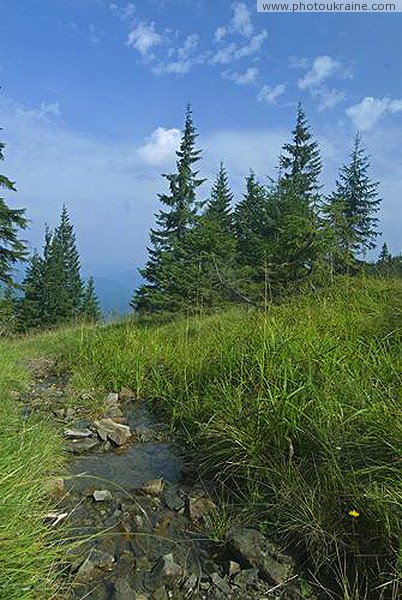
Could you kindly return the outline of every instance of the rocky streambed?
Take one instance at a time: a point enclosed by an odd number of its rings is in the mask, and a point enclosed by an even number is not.
[[[69,595],[71,599],[112,600],[154,600],[198,598],[212,598],[295,600],[312,597],[301,585],[292,558],[281,553],[258,529],[238,523],[231,526],[221,544],[211,543],[209,534],[219,516],[219,507],[214,503],[212,491],[198,480],[162,424],[156,422],[144,401],[139,401],[129,389],[105,394],[100,413],[95,418],[86,407],[85,398],[71,406],[71,398],[74,393],[69,386],[68,377],[52,376],[52,361],[38,361],[30,366],[37,380],[20,399],[24,416],[38,410],[55,422],[64,437],[66,450],[70,456],[70,475],[63,480],[55,480],[54,487],[59,497],[56,511],[46,516],[50,526],[59,527],[69,542],[65,544]]]

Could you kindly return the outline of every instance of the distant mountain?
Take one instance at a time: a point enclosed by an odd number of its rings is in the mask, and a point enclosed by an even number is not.
[[[109,314],[116,314],[121,315],[128,314],[132,310],[129,305],[132,298],[134,290],[138,288],[142,281],[141,276],[133,269],[127,269],[123,271],[115,271],[112,273],[103,274],[99,267],[98,273],[94,273],[96,292],[101,305],[102,310],[105,316]]]

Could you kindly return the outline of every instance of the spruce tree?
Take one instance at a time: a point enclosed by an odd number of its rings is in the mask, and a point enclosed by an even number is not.
[[[4,198],[0,197],[0,281],[8,285],[12,284],[12,270],[14,265],[19,261],[26,259],[27,252],[25,242],[19,239],[19,230],[24,230],[27,226],[27,220],[24,215],[26,209],[11,209],[6,203]],[[5,176],[0,174],[0,187],[8,191],[16,191],[15,184]],[[0,141],[0,160],[4,160],[4,144]]]
[[[280,159],[280,168],[281,172],[280,181],[280,185],[286,190],[291,190],[293,194],[298,195],[300,199],[306,202],[308,206],[312,206],[317,203],[320,189],[319,177],[322,169],[322,167],[318,143],[312,139],[312,135],[304,112],[299,102],[297,113],[296,127],[292,132],[292,141],[284,145]]]
[[[200,152],[195,146],[198,135],[193,123],[192,112],[188,106],[179,150],[176,153],[177,159],[176,163],[177,171],[172,174],[164,174],[163,176],[169,183],[169,193],[159,195],[159,200],[168,210],[161,209],[156,217],[157,228],[151,230],[150,236],[149,259],[144,269],[139,271],[146,281],[135,294],[131,304],[134,309],[142,312],[162,310],[173,310],[176,305],[175,300],[178,296],[178,290],[173,289],[169,272],[176,259],[182,262],[180,246],[184,240],[186,233],[194,227],[197,213],[202,204],[196,200],[196,190],[205,180],[198,178],[198,172],[192,168],[201,158]]]
[[[83,320],[94,323],[98,322],[101,318],[101,312],[98,299],[96,295],[94,279],[91,275],[88,280],[84,288],[81,310],[80,313]]]
[[[358,133],[355,138],[349,164],[343,166],[340,170],[335,192],[329,199],[326,212],[333,212],[335,208],[341,206],[342,218],[344,232],[338,232],[343,247],[347,247],[348,251],[352,253],[355,259],[369,250],[375,247],[375,237],[380,234],[377,230],[378,219],[376,215],[381,201],[378,195],[378,182],[373,182],[369,176],[370,163],[361,144],[361,139]]]
[[[381,249],[379,256],[378,262],[382,264],[385,264],[390,262],[392,258],[392,257],[388,249],[388,246],[386,242],[384,242]]]
[[[80,263],[73,226],[70,221],[66,207],[63,204],[59,225],[53,232],[47,231],[45,236],[44,259],[44,302],[45,320],[47,325],[53,325],[74,320],[79,316],[82,298],[83,286],[80,274]]]
[[[257,180],[253,171],[246,179],[246,192],[241,201],[237,204],[234,214],[234,225],[236,232],[236,236],[238,247],[238,255],[239,263],[243,265],[248,265],[261,270],[267,257],[267,243],[269,243],[269,224],[267,220],[267,198],[266,189]]]
[[[197,220],[196,225],[187,232],[175,253],[176,257],[181,259],[173,262],[169,270],[174,286],[182,300],[182,309],[189,310],[195,310],[216,305],[228,299],[228,293],[225,287],[226,283],[231,280],[235,266],[235,260],[236,242],[234,234],[232,207],[233,195],[229,187],[228,179],[225,167],[221,164],[211,191],[210,197],[201,216]]]
[[[24,296],[17,301],[17,311],[18,329],[24,331],[33,328],[40,328],[45,326],[45,300],[44,277],[44,261],[35,250],[33,255],[30,257],[28,265],[22,285]]]

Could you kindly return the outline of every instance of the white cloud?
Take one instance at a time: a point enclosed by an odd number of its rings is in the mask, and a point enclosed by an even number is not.
[[[285,84],[280,84],[272,88],[268,85],[264,85],[261,89],[257,97],[257,101],[269,104],[276,104],[277,98],[284,93],[286,87]]]
[[[244,2],[234,2],[231,6],[233,12],[233,16],[229,24],[219,27],[215,32],[214,38],[216,42],[221,42],[226,36],[231,35],[238,34],[245,37],[251,37],[254,32],[254,26],[251,19],[251,14],[247,6]]]
[[[142,22],[129,32],[126,44],[128,46],[136,49],[141,54],[143,58],[152,58],[152,54],[151,51],[154,47],[162,44],[164,40],[162,35],[155,30],[156,25],[154,21],[150,22]]]
[[[239,45],[234,42],[232,42],[223,47],[218,50],[211,56],[210,61],[211,64],[229,64],[237,60],[259,53],[264,42],[268,35],[267,31],[263,30],[262,32],[251,37],[247,43],[243,45]]]
[[[251,15],[249,10],[245,3],[241,2],[235,2],[232,6],[234,13],[232,20],[232,25],[233,31],[237,32],[242,35],[248,37],[252,35],[254,31],[254,27],[251,21]]]
[[[309,89],[317,87],[324,81],[335,74],[340,69],[340,63],[329,56],[325,55],[323,56],[318,56],[314,61],[310,70],[303,77],[299,79],[298,84],[299,89]]]
[[[118,4],[115,2],[111,2],[109,5],[109,9],[119,16],[122,21],[126,20],[130,18],[134,15],[135,11],[135,6],[132,2],[128,2],[122,5]]]
[[[359,130],[364,131],[372,129],[379,119],[387,115],[402,111],[402,100],[394,100],[388,97],[379,98],[369,97],[365,97],[361,102],[347,109],[346,113],[353,123]]]
[[[312,91],[313,96],[319,99],[318,109],[321,111],[327,109],[331,109],[344,100],[346,96],[345,92],[335,89],[330,89],[325,86],[320,86],[320,87]]]
[[[199,39],[198,34],[192,34],[187,36],[182,46],[177,48],[171,47],[167,53],[170,60],[167,62],[160,60],[152,69],[155,74],[176,74],[180,75],[189,72],[194,65],[202,62],[202,56],[197,55],[196,51],[198,47]]]
[[[181,135],[179,130],[175,128],[169,129],[162,127],[158,127],[151,135],[145,145],[138,149],[138,154],[144,163],[151,166],[160,166],[164,164],[168,161],[171,162],[172,157],[179,145]]]
[[[229,71],[224,71],[222,74],[223,77],[234,82],[239,85],[248,85],[256,83],[257,78],[259,73],[258,68],[250,67],[243,73]]]

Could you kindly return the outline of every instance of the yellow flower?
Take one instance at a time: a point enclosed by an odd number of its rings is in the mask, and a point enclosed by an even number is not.
[[[357,510],[353,509],[348,512],[348,515],[354,518],[358,518],[360,515],[360,514]]]

